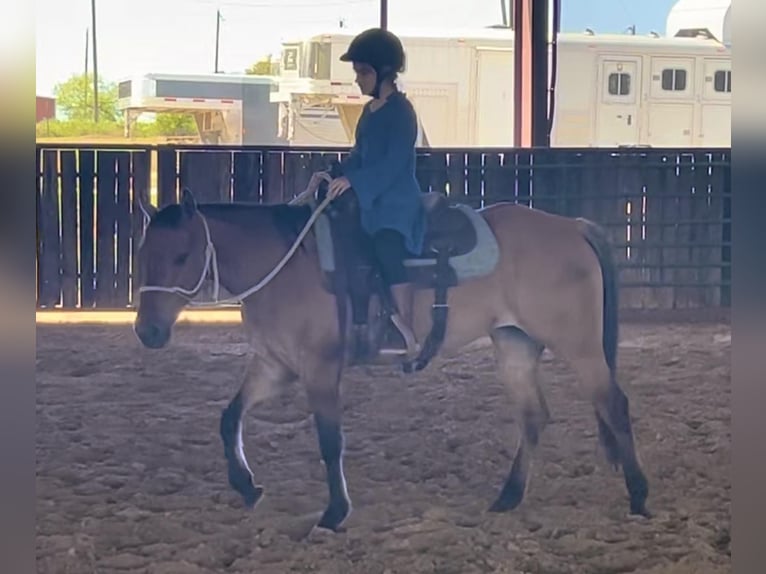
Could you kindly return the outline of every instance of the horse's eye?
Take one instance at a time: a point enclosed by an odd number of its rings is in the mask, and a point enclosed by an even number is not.
[[[178,256],[173,261],[174,265],[180,266],[184,264],[188,258],[188,254],[182,254]]]

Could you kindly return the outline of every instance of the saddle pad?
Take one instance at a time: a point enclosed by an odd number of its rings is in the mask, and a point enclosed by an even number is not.
[[[450,265],[454,270],[459,282],[488,275],[493,272],[499,260],[499,247],[493,232],[480,212],[465,204],[457,204],[453,207],[461,210],[468,218],[476,232],[476,247],[467,253],[451,257],[449,261]],[[430,266],[436,263],[436,258],[405,259],[404,265],[408,267]]]
[[[315,222],[314,227],[320,265],[323,272],[330,273],[336,271],[333,241],[332,237],[330,220],[326,214],[322,212]],[[312,201],[312,212],[317,208],[316,203]]]
[[[484,276],[493,272],[499,260],[499,247],[493,232],[480,212],[467,205],[459,204],[453,206],[465,213],[475,230],[477,239],[475,248],[467,253],[449,258],[449,263],[454,270],[459,281],[463,281]],[[320,266],[323,272],[330,273],[334,272],[336,268],[330,220],[328,216],[323,213],[315,221],[315,230]],[[436,264],[436,258],[405,259],[404,265],[408,267],[429,266]],[[311,201],[312,210],[317,208],[316,201]]]

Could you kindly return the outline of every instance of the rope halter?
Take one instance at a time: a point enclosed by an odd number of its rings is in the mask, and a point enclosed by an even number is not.
[[[205,250],[205,263],[198,281],[194,288],[188,289],[178,286],[167,287],[161,286],[146,285],[139,288],[139,293],[150,292],[160,292],[178,294],[188,299],[192,304],[191,299],[198,293],[211,270],[213,277],[213,299],[217,301],[220,287],[217,258],[215,248],[212,241],[208,224],[204,216],[198,212],[205,232],[206,245]]]
[[[197,212],[202,222],[205,231],[206,241],[205,263],[200,277],[195,287],[191,290],[178,286],[169,287],[148,285],[139,287],[139,293],[150,292],[161,292],[177,294],[189,299],[188,304],[195,307],[216,306],[239,303],[252,294],[258,292],[271,282],[294,254],[317,219],[330,202],[332,198],[326,197],[313,212],[290,249],[270,272],[256,284],[239,294],[224,300],[219,300],[220,283],[217,257],[215,248],[212,241],[208,224],[202,213]],[[213,282],[213,301],[207,302],[191,300],[199,291],[211,270]],[[289,203],[297,205],[307,202],[314,190],[307,189]]]

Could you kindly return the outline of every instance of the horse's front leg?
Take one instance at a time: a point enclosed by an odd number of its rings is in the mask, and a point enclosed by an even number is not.
[[[248,507],[254,507],[263,494],[262,486],[254,484],[253,475],[244,453],[242,435],[244,414],[253,406],[264,401],[278,393],[282,384],[293,378],[289,371],[274,361],[260,357],[255,357],[248,366],[243,382],[239,390],[222,413],[220,421],[220,433],[228,466],[228,478],[230,486],[239,493]]]
[[[326,479],[329,492],[329,504],[316,526],[336,532],[351,513],[351,502],[348,495],[342,460],[344,441],[342,430],[342,412],[339,387],[341,368],[337,363],[333,362],[312,370],[310,377],[306,382],[307,397],[315,422],[321,455],[326,469]]]

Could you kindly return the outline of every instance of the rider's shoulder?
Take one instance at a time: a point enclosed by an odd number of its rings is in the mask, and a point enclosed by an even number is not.
[[[395,104],[391,107],[396,108],[396,112],[410,119],[415,118],[417,114],[414,106],[411,100],[402,92],[397,92],[390,103]]]

